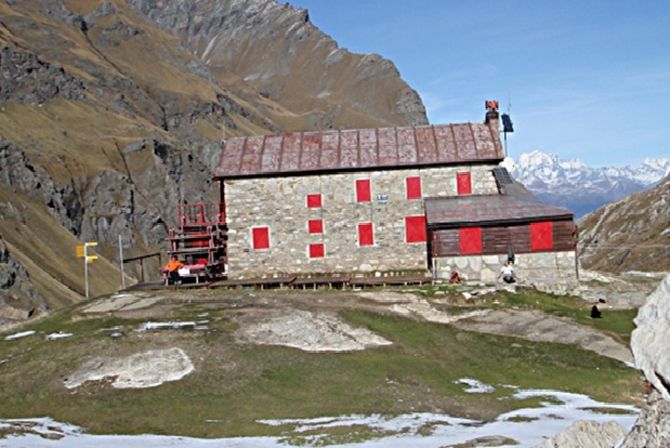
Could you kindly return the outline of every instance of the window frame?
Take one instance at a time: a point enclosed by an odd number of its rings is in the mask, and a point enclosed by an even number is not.
[[[358,247],[371,247],[375,246],[374,228],[374,224],[371,222],[362,222],[357,224],[357,239]],[[369,243],[363,244],[361,236],[362,235],[361,231],[362,227],[369,228],[369,236],[370,238]]]
[[[361,178],[359,179],[355,179],[354,183],[355,197],[355,203],[367,203],[372,202],[371,178]],[[367,195],[367,199],[363,196],[359,190],[359,184],[366,185],[366,191],[364,191]]]
[[[250,228],[251,244],[252,250],[255,252],[260,252],[269,251],[272,246],[271,228],[267,225],[260,225],[258,226],[253,226]],[[267,247],[256,247],[256,231],[260,230],[265,230],[267,235],[266,234],[267,242]]]
[[[405,178],[405,182],[406,200],[419,200],[423,199],[422,179],[420,175],[416,176],[409,176]],[[410,188],[410,181],[415,182],[413,181],[418,181],[418,185],[414,185],[413,188]],[[418,196],[416,195],[416,189],[418,186]],[[415,194],[410,195],[411,192],[415,193]]]

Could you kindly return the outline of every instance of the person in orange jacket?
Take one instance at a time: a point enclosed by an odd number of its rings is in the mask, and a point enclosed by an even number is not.
[[[181,282],[180,280],[179,269],[185,265],[180,261],[178,260],[176,255],[173,255],[170,260],[167,264],[165,268],[168,273],[168,284],[180,284]]]

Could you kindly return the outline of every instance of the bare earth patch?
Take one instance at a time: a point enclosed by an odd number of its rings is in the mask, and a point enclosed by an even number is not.
[[[110,357],[97,357],[90,360],[85,363],[64,381],[65,388],[74,389],[89,381],[98,381],[115,376],[112,387],[120,389],[133,388],[146,388],[158,386],[166,382],[179,380],[193,371],[194,367],[190,359],[182,349],[175,347],[164,350],[152,350],[118,358]]]
[[[288,309],[260,320],[243,322],[236,335],[240,342],[268,345],[281,345],[296,348],[309,352],[335,352],[358,351],[371,347],[389,345],[393,343],[365,329],[353,327],[340,319],[335,313],[319,311],[315,312],[293,309]]]

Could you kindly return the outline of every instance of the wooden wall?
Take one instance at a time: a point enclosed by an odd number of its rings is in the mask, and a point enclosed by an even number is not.
[[[482,228],[482,254],[508,254],[508,248],[512,247],[514,253],[531,253],[530,223],[523,224],[486,226]],[[431,230],[429,235],[431,246],[431,256],[435,257],[461,255],[460,248],[459,228],[452,229]],[[545,251],[564,251],[575,250],[576,244],[575,226],[572,220],[563,220],[561,221],[553,221],[553,248]]]

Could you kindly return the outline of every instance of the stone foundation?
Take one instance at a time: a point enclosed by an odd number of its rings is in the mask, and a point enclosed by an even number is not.
[[[515,254],[515,263],[513,267],[519,282],[524,283],[555,283],[576,282],[577,278],[574,251],[565,251],[561,252],[544,252],[520,254]],[[454,269],[461,278],[470,281],[478,281],[486,283],[497,283],[501,267],[507,259],[507,254],[502,255],[481,255],[442,257],[433,259],[434,272],[437,278],[449,279]]]

